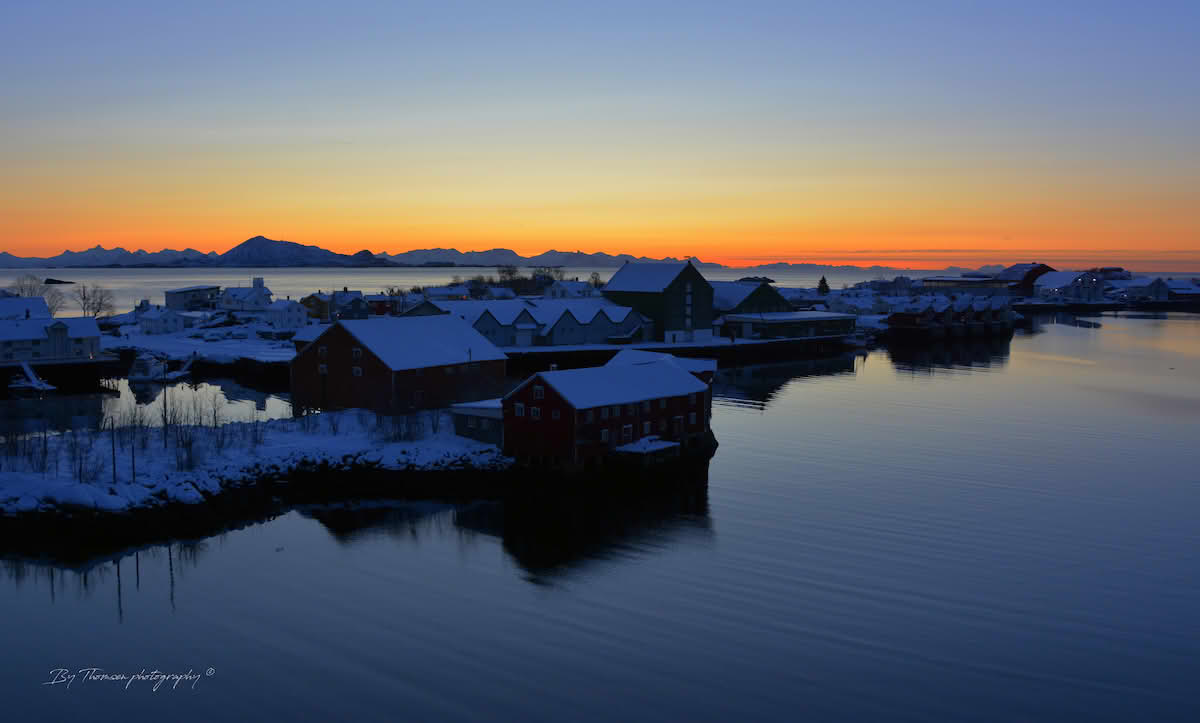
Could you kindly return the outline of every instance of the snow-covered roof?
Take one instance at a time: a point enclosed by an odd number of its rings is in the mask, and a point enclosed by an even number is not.
[[[0,341],[16,341],[48,338],[47,329],[56,324],[66,325],[69,338],[100,337],[100,331],[95,319],[91,317],[67,317],[59,318],[0,320]]]
[[[303,327],[296,331],[292,338],[292,342],[310,342],[314,340],[332,326],[328,324],[311,324]]]
[[[1069,286],[1076,281],[1079,277],[1084,276],[1085,272],[1075,271],[1053,271],[1042,275],[1037,278],[1034,283],[1034,287],[1054,289]]]
[[[472,324],[476,323],[486,311],[502,326],[513,325],[524,311],[540,326],[551,329],[564,314],[569,312],[578,321],[585,324],[591,323],[598,314],[603,314],[614,323],[622,323],[634,310],[630,307],[622,306],[602,298],[547,299],[453,300],[436,300],[429,303]]]
[[[609,405],[630,404],[667,397],[673,397],[705,392],[708,386],[692,374],[673,364],[657,363],[637,365],[619,365],[541,372],[530,379],[541,379],[576,409],[592,408]],[[518,388],[528,384],[528,380]]]
[[[628,349],[623,349],[607,362],[605,366],[614,366],[629,365],[638,366],[657,363],[671,363],[691,373],[713,372],[717,371],[717,361],[712,359],[695,359],[675,356],[667,353]]]
[[[138,320],[152,320],[164,318],[173,315],[178,315],[178,313],[173,310],[161,307],[155,307],[138,315]]]
[[[274,301],[267,306],[268,309],[275,310],[286,310],[294,307],[295,306],[301,306],[297,301],[285,299],[283,300],[278,300]]]
[[[646,454],[661,451],[679,446],[679,443],[667,440],[663,440],[656,435],[650,435],[633,442],[615,447],[614,451],[623,453]]]
[[[491,286],[486,288],[489,296],[494,299],[512,299],[516,298],[516,293],[512,289],[505,287]]]
[[[426,316],[377,317],[365,320],[344,320],[337,322],[393,371],[506,359],[506,355],[467,323],[451,315],[432,315]]]
[[[1169,278],[1164,280],[1171,291],[1178,292],[1195,293],[1200,287],[1196,283],[1194,279],[1188,278]]]
[[[50,318],[51,314],[43,297],[39,296],[27,297],[14,296],[0,298],[0,319],[37,319]]]
[[[670,285],[687,266],[687,262],[665,263],[631,263],[624,265],[616,272],[604,287],[604,291],[627,292],[660,292]]]
[[[259,287],[230,287],[225,289],[223,293],[233,300],[246,301],[254,299],[260,294],[270,296],[272,292],[265,286]]]
[[[713,308],[720,310],[730,310],[736,307],[761,286],[766,282],[709,281],[713,289]]]

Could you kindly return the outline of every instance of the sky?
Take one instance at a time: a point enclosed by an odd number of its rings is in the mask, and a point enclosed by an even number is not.
[[[256,234],[347,252],[453,247],[464,251],[503,247],[530,255],[549,249],[682,256],[737,265],[782,261],[932,268],[1035,260],[1060,266],[1108,264],[1151,270],[1200,268],[1200,2],[1035,1],[775,2],[387,2],[89,3],[8,0],[0,8],[0,250],[31,257],[93,247],[226,249]]]

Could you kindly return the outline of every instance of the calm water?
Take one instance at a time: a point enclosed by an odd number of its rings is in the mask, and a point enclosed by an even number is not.
[[[1105,315],[1078,324],[1064,318],[1013,340],[831,361],[722,370],[712,422],[722,445],[711,465],[707,492],[606,509],[604,505],[501,506],[307,509],[195,543],[157,546],[81,571],[9,562],[0,581],[0,614],[7,621],[0,670],[6,720],[129,719],[562,720],[1198,720],[1200,664],[1200,479],[1195,434],[1200,416],[1200,317],[1137,318]],[[92,667],[128,672],[154,667],[203,676],[174,690],[96,681],[43,687],[51,669]]]

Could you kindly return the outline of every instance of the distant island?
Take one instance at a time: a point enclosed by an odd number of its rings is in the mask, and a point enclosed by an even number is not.
[[[205,253],[191,249],[150,252],[143,250],[129,251],[123,248],[106,249],[99,246],[79,252],[69,251],[50,257],[20,257],[0,251],[0,268],[200,268],[239,267],[243,268],[330,267],[493,267],[502,266],[616,268],[628,262],[681,262],[685,260],[671,257],[659,259],[622,254],[571,252],[552,250],[526,258],[507,248],[465,252],[441,248],[414,250],[397,254],[377,253],[365,250],[352,254],[341,254],[312,245],[270,239],[260,235],[246,240],[223,253],[211,252]],[[821,271],[898,271],[894,267],[837,265],[778,262],[738,268],[766,270]],[[693,258],[691,263],[702,268],[731,268],[722,264],[706,262]],[[1003,267],[981,267],[982,272]],[[961,271],[954,266],[947,271]]]

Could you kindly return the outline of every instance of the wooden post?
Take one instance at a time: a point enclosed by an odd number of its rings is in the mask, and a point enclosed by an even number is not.
[[[117,481],[117,475],[115,466],[116,464],[116,444],[115,417],[110,420],[110,429],[112,445],[112,473],[114,486]]]

